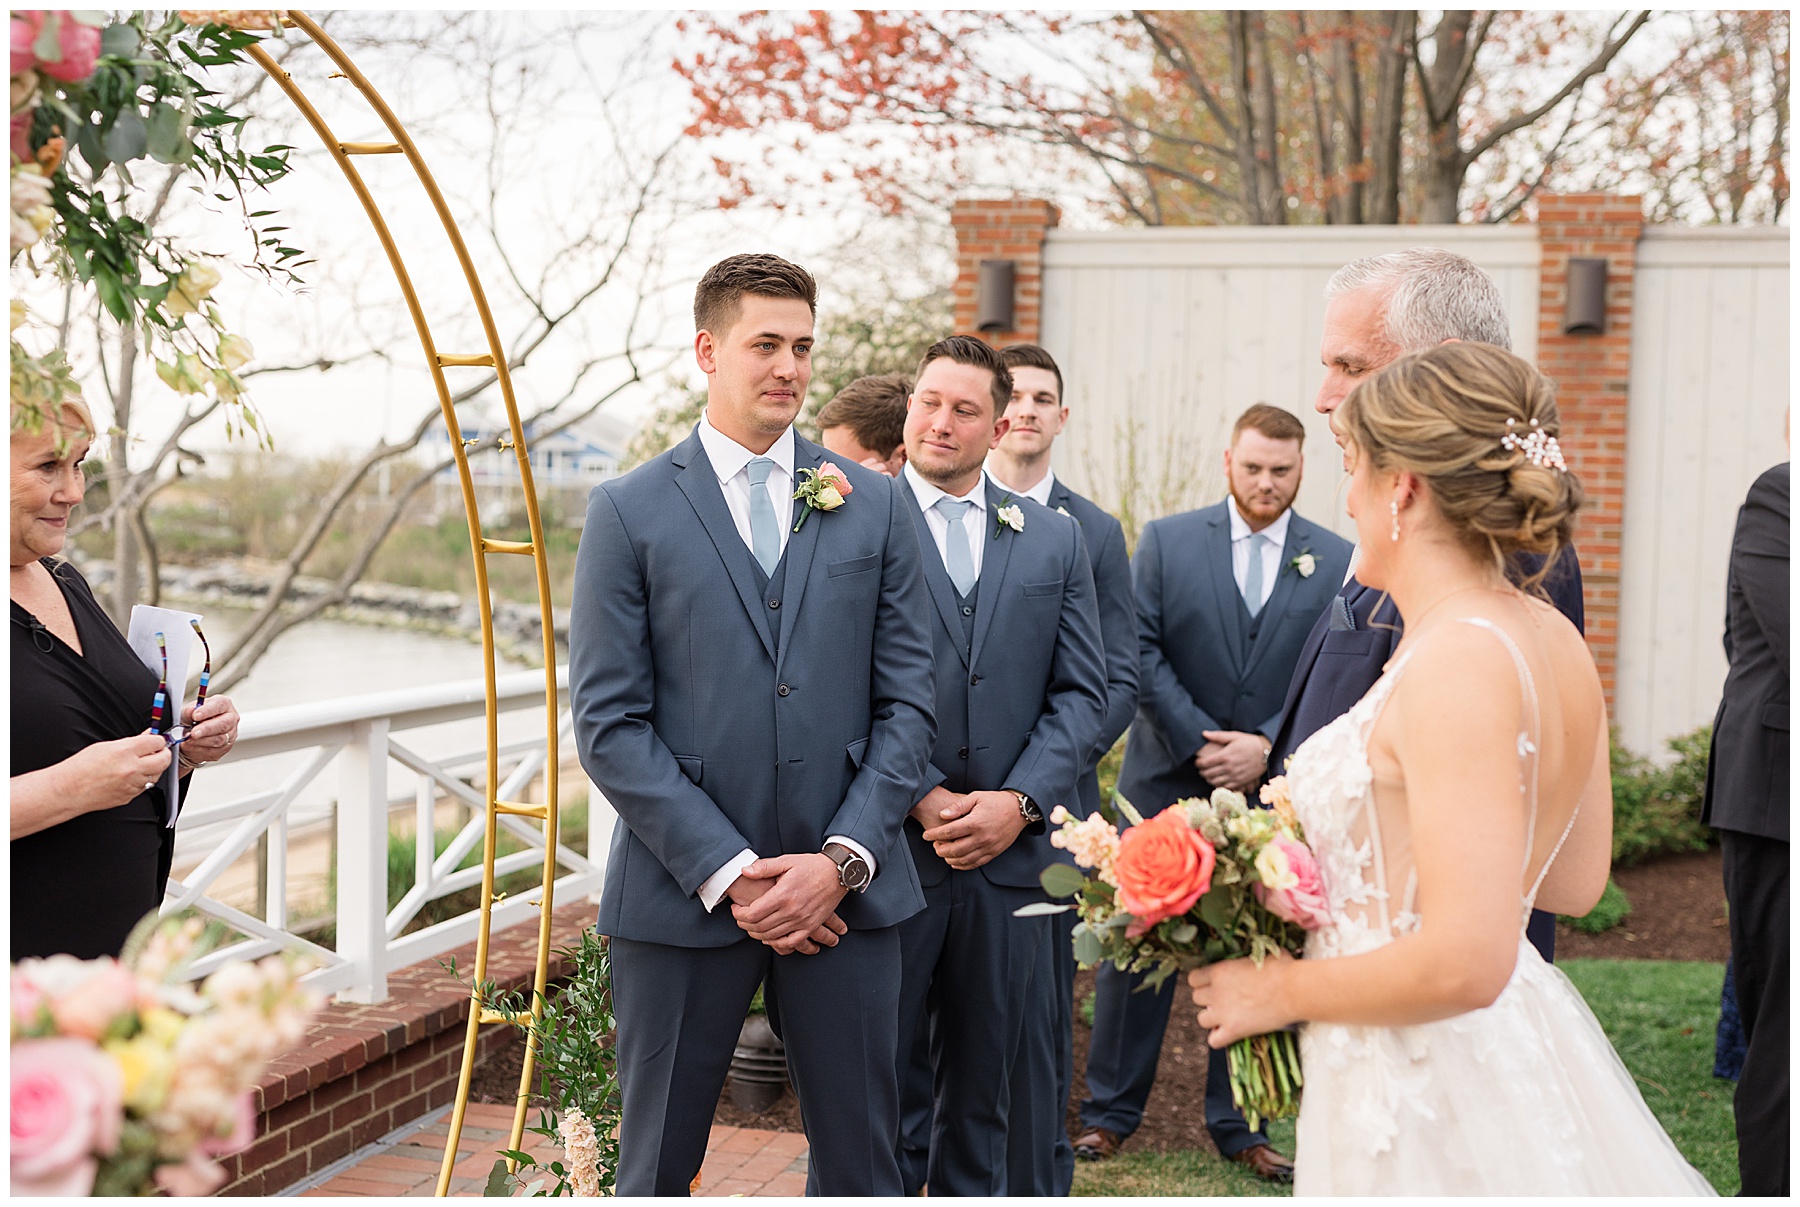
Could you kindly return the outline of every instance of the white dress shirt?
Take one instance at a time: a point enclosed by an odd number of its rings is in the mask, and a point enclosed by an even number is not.
[[[1053,470],[1047,470],[1044,477],[1033,487],[1028,490],[1014,490],[1008,486],[995,475],[988,474],[1000,489],[1031,500],[1042,506],[1049,507],[1049,500],[1056,482]]]
[[[942,499],[955,498],[923,478],[909,461],[902,470],[912,489],[934,539],[941,564],[947,565],[946,547],[949,534],[949,522],[934,506]],[[963,526],[970,549],[973,570],[978,580],[982,569],[982,554],[986,543],[988,519],[986,494],[987,476],[984,469],[973,490],[961,498],[974,504],[973,510],[964,513]]]
[[[1260,547],[1263,562],[1262,597],[1258,602],[1258,612],[1271,596],[1280,570],[1280,559],[1292,513],[1291,508],[1284,510],[1278,518],[1255,534],[1239,512],[1235,499],[1230,499],[1228,505],[1234,578],[1241,597],[1246,585],[1253,535],[1265,538]]]
[[[714,471],[735,526],[747,549],[754,550],[750,517],[751,489],[747,468],[750,461],[760,455],[775,462],[764,488],[768,491],[778,525],[780,550],[784,554],[791,533],[795,474],[796,445],[792,426],[783,432],[765,454],[757,454],[715,429],[704,410],[697,429],[703,448]],[[758,860],[755,852],[746,848],[700,885],[698,895],[704,907],[711,912],[745,868]],[[861,855],[873,874],[877,863],[867,848],[847,837],[832,835],[826,841],[840,843]]]

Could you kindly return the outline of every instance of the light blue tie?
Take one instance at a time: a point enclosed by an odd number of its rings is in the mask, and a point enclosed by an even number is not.
[[[1264,565],[1262,550],[1266,537],[1256,532],[1249,538],[1249,557],[1243,594],[1248,611],[1252,618],[1256,617],[1264,605],[1263,593]]]
[[[975,584],[976,578],[965,522],[966,514],[974,505],[971,501],[943,498],[933,505],[947,523],[946,547],[946,570],[959,595],[966,597]]]
[[[780,534],[773,504],[766,486],[768,480],[777,463],[766,457],[757,457],[748,462],[747,471],[750,487],[750,519],[753,554],[766,576],[773,577],[780,555]]]

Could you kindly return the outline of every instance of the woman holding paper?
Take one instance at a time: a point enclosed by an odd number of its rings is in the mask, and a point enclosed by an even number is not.
[[[166,737],[149,730],[160,678],[132,650],[73,566],[60,560],[71,512],[84,496],[81,462],[93,440],[94,424],[83,404],[66,402],[54,425],[14,400],[10,443],[12,676],[11,881],[11,959],[65,953],[85,958],[117,954],[135,923],[160,905],[172,858],[174,832],[166,798],[170,760],[180,754],[180,775],[223,755],[235,740],[238,717],[228,698],[214,697],[184,712],[187,740],[172,749]]]

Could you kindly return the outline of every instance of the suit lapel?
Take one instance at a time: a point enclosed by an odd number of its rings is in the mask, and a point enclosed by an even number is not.
[[[790,533],[784,557],[787,562],[786,589],[790,598],[785,601],[781,621],[777,670],[791,645],[791,638],[804,597],[813,560],[823,527],[835,521],[824,513],[814,512],[808,514],[798,533]],[[799,471],[804,468],[816,470],[823,461],[823,450],[795,435],[795,483],[798,487]],[[801,505],[796,499],[793,520],[798,522]]]
[[[1243,657],[1239,623],[1236,614],[1240,598],[1234,575],[1229,521],[1225,509],[1230,503],[1220,505],[1209,519],[1205,538],[1204,563],[1214,568],[1211,576],[1219,633],[1232,635],[1224,643],[1234,669],[1234,676],[1242,678]]]
[[[987,509],[979,519],[987,528],[982,535],[987,542],[983,554],[983,563],[979,578],[980,588],[970,658],[971,666],[978,662],[987,635],[994,621],[1003,592],[1003,585],[1013,545],[1025,535],[1008,528],[1002,530],[996,515],[1002,499],[1010,499],[1010,493],[999,489],[990,478],[987,482]]]
[[[762,620],[760,591],[751,573],[748,552],[732,519],[710,461],[705,455],[696,431],[678,450],[676,461],[684,467],[675,482],[688,499],[719,555],[756,633],[773,663],[775,659],[775,648]]]
[[[1275,586],[1264,606],[1262,613],[1263,623],[1259,626],[1257,638],[1252,644],[1245,666],[1246,675],[1254,670],[1262,655],[1273,639],[1273,631],[1277,626],[1273,619],[1285,609],[1289,599],[1297,588],[1299,573],[1290,563],[1310,537],[1297,516],[1290,516],[1287,535],[1278,560]]]
[[[962,629],[955,592],[939,555],[934,537],[908,481],[902,474],[897,481],[914,522],[921,547],[921,558],[929,591],[952,645],[967,667],[968,661],[962,641]]]

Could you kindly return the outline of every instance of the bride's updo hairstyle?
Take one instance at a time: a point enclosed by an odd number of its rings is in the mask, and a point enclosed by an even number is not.
[[[1410,472],[1426,481],[1450,529],[1474,550],[1489,552],[1504,573],[1509,556],[1519,552],[1544,555],[1543,567],[1520,584],[1539,593],[1543,575],[1570,542],[1574,518],[1585,497],[1579,480],[1565,468],[1555,439],[1561,426],[1552,383],[1530,363],[1498,347],[1474,342],[1452,342],[1399,359],[1352,391],[1334,418],[1352,443],[1381,470]]]

